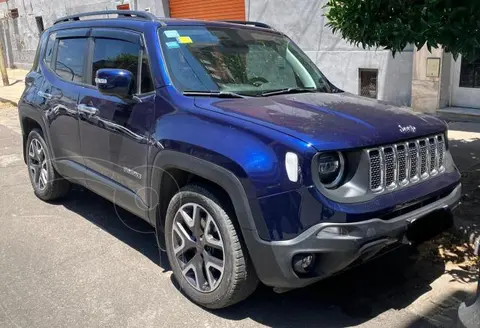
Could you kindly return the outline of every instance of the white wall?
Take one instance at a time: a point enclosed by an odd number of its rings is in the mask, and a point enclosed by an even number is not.
[[[51,26],[56,19],[68,15],[85,12],[116,9],[116,5],[121,1],[111,0],[9,0],[8,3],[0,3],[0,12],[6,12],[10,9],[17,8],[19,12],[19,17],[15,19],[0,20],[0,34],[0,41],[5,41],[7,46],[6,53],[9,66],[15,65],[17,67],[29,69],[33,62],[39,38],[38,30],[36,25],[35,16],[42,16],[45,28]],[[150,7],[152,13],[160,17],[168,17],[168,0],[130,0],[129,2],[132,9],[136,7],[140,10]]]
[[[151,12],[152,13],[158,17],[169,17],[169,11],[168,0],[131,0],[136,6],[137,7],[131,6],[131,7],[136,9],[134,10],[145,10],[146,8],[150,8]]]
[[[412,51],[402,53],[393,58],[389,51],[366,51],[346,43],[340,36],[332,34],[330,30],[325,26],[326,20],[323,7],[327,0],[245,0],[247,20],[253,20],[265,22],[290,36],[312,59],[327,77],[337,86],[347,91],[357,94],[359,89],[358,68],[374,68],[379,70],[378,95],[379,99],[391,101],[403,105],[410,105],[413,53]],[[20,17],[3,24],[3,31],[9,35],[7,47],[15,65],[21,67],[29,67],[33,61],[38,40],[38,33],[35,21],[35,16],[42,16],[46,28],[52,24],[55,19],[63,16],[81,12],[110,9],[115,9],[116,0],[9,0],[8,8],[18,8]],[[130,0],[131,7],[140,10],[150,8],[152,13],[160,17],[169,17],[168,0]],[[0,11],[8,9],[3,2],[0,6]]]
[[[39,38],[39,34],[34,16],[42,16],[45,28],[51,26],[56,19],[64,16],[82,12],[111,9],[115,9],[115,2],[112,0],[84,0],[80,1],[74,0],[9,0],[8,3],[4,3],[0,4],[0,11],[6,11],[9,9],[17,8],[19,12],[19,17],[15,19],[8,19],[3,22],[3,29],[5,34],[9,33],[9,40],[7,40],[7,57],[14,57],[13,58],[13,64],[17,67],[29,69],[34,59]],[[11,58],[8,58],[11,63]]]
[[[359,68],[373,68],[379,70],[378,88],[378,98],[402,105],[410,105],[413,55],[412,48],[393,58],[390,51],[378,50],[364,50],[349,44],[338,35],[333,35],[330,29],[325,26],[327,20],[323,15],[326,10],[322,8],[328,0],[246,0],[246,20],[262,21],[285,33],[303,49],[317,65],[332,83],[346,91],[358,94],[359,86]]]
[[[440,93],[439,108],[444,108],[450,106],[450,87],[452,78],[451,73],[451,69],[454,61],[453,56],[449,53],[444,52],[441,64],[441,80]]]

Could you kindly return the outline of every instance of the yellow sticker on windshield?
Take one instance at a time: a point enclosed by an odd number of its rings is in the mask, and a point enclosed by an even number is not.
[[[179,43],[185,44],[192,43],[193,43],[192,39],[188,36],[179,36],[177,39]]]

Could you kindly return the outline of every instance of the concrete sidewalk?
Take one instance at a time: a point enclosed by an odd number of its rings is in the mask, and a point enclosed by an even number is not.
[[[9,78],[10,85],[6,86],[0,85],[0,102],[4,102],[9,103],[17,107],[17,105],[24,90],[25,86],[24,79],[29,70],[15,69],[7,69],[7,73]]]

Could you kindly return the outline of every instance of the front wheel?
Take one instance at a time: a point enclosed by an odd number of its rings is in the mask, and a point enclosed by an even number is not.
[[[167,209],[165,225],[165,235],[168,257],[175,277],[185,294],[196,303],[207,308],[216,309],[227,307],[248,297],[257,287],[258,281],[245,248],[242,244],[234,224],[222,205],[210,191],[198,185],[189,185],[184,188],[173,197]]]

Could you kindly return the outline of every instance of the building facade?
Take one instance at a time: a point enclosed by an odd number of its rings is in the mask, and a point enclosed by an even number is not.
[[[71,0],[0,0],[0,42],[6,45],[5,49],[8,67],[28,68],[33,61],[41,26],[48,27],[59,17],[81,12],[121,8],[137,10],[147,10],[160,17],[209,19],[214,20],[243,20],[264,22],[288,35],[304,50],[330,80],[338,87],[349,92],[391,102],[398,105],[411,106],[419,110],[433,112],[442,107],[455,106],[480,107],[480,91],[475,88],[480,87],[480,65],[471,64],[467,67],[441,51],[430,53],[426,50],[416,51],[411,47],[393,57],[390,51],[358,48],[348,43],[325,26],[327,22],[324,16],[326,0],[167,0],[84,0],[80,2]],[[438,76],[432,73],[436,65],[440,66]],[[440,58],[440,62],[433,62],[431,58]],[[427,67],[430,71],[427,77]]]

